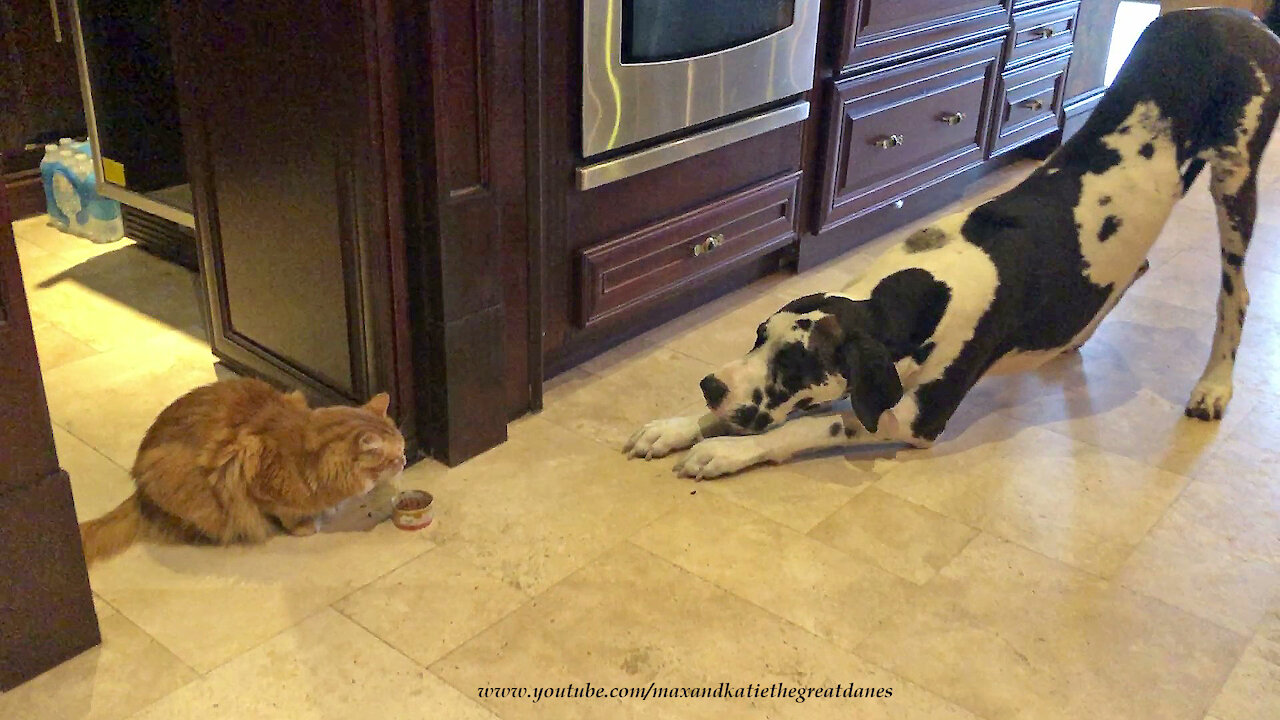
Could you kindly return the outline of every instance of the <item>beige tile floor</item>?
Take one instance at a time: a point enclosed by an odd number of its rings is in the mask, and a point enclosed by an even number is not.
[[[1279,159],[1267,165],[1262,216],[1247,274],[1253,298],[1233,407],[1221,425],[1186,420],[1180,411],[1211,342],[1218,270],[1212,206],[1202,193],[1183,202],[1152,256],[1154,266],[1079,356],[1060,360],[1034,374],[983,381],[932,450],[827,455],[697,485],[672,476],[672,461],[626,461],[617,449],[637,424],[657,416],[698,409],[697,378],[750,344],[755,323],[795,295],[839,286],[893,236],[802,275],[770,277],[612,350],[551,382],[545,412],[512,424],[510,442],[456,469],[423,461],[403,481],[437,494],[437,522],[428,530],[275,539],[263,547],[226,549],[139,547],[92,570],[104,645],[0,697],[0,717],[29,719],[334,718],[1054,718],[1273,720],[1280,716],[1280,215]],[[16,225],[61,459],[72,475],[80,516],[96,516],[128,494],[131,454],[153,414],[182,391],[213,379],[210,355],[200,339],[190,276],[123,243],[103,248],[51,232],[37,218]],[[756,685],[892,687],[892,697],[873,699],[665,699],[531,700],[478,696],[483,686],[558,686],[587,683],[607,687]],[[1008,187],[1031,167],[1023,163],[973,186],[968,203]]]

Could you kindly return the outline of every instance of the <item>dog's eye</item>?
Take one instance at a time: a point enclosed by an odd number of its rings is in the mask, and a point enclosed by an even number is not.
[[[796,326],[798,329],[806,331],[810,329],[812,325],[812,320],[807,318],[801,318],[796,321]]]

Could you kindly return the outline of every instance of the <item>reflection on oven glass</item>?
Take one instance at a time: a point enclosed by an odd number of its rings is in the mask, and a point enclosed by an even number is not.
[[[794,22],[795,0],[623,0],[622,57],[624,63],[639,63],[687,58],[725,50],[757,40],[789,27]]]

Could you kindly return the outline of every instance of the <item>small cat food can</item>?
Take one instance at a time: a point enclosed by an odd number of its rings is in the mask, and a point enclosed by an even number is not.
[[[433,520],[433,496],[429,493],[417,490],[409,490],[400,493],[396,498],[393,509],[392,519],[395,526],[403,530],[418,530],[429,526]]]

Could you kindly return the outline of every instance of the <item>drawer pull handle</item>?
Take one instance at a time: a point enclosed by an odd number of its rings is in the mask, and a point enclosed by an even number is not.
[[[905,143],[905,139],[903,135],[899,134],[894,134],[876,139],[871,144],[880,149],[889,149],[901,146]]]
[[[1038,111],[1044,108],[1044,104],[1039,98],[1033,99],[1020,103],[1021,107],[1034,111]]]
[[[1053,37],[1058,33],[1053,27],[1042,27],[1035,30],[1034,33],[1039,39],[1048,39]]]
[[[937,117],[939,121],[952,126],[957,125],[965,119],[966,115],[962,112],[955,112],[953,113],[945,113]]]
[[[695,244],[693,247],[693,256],[698,257],[711,252],[722,245],[724,241],[724,235],[721,233],[716,233]]]

